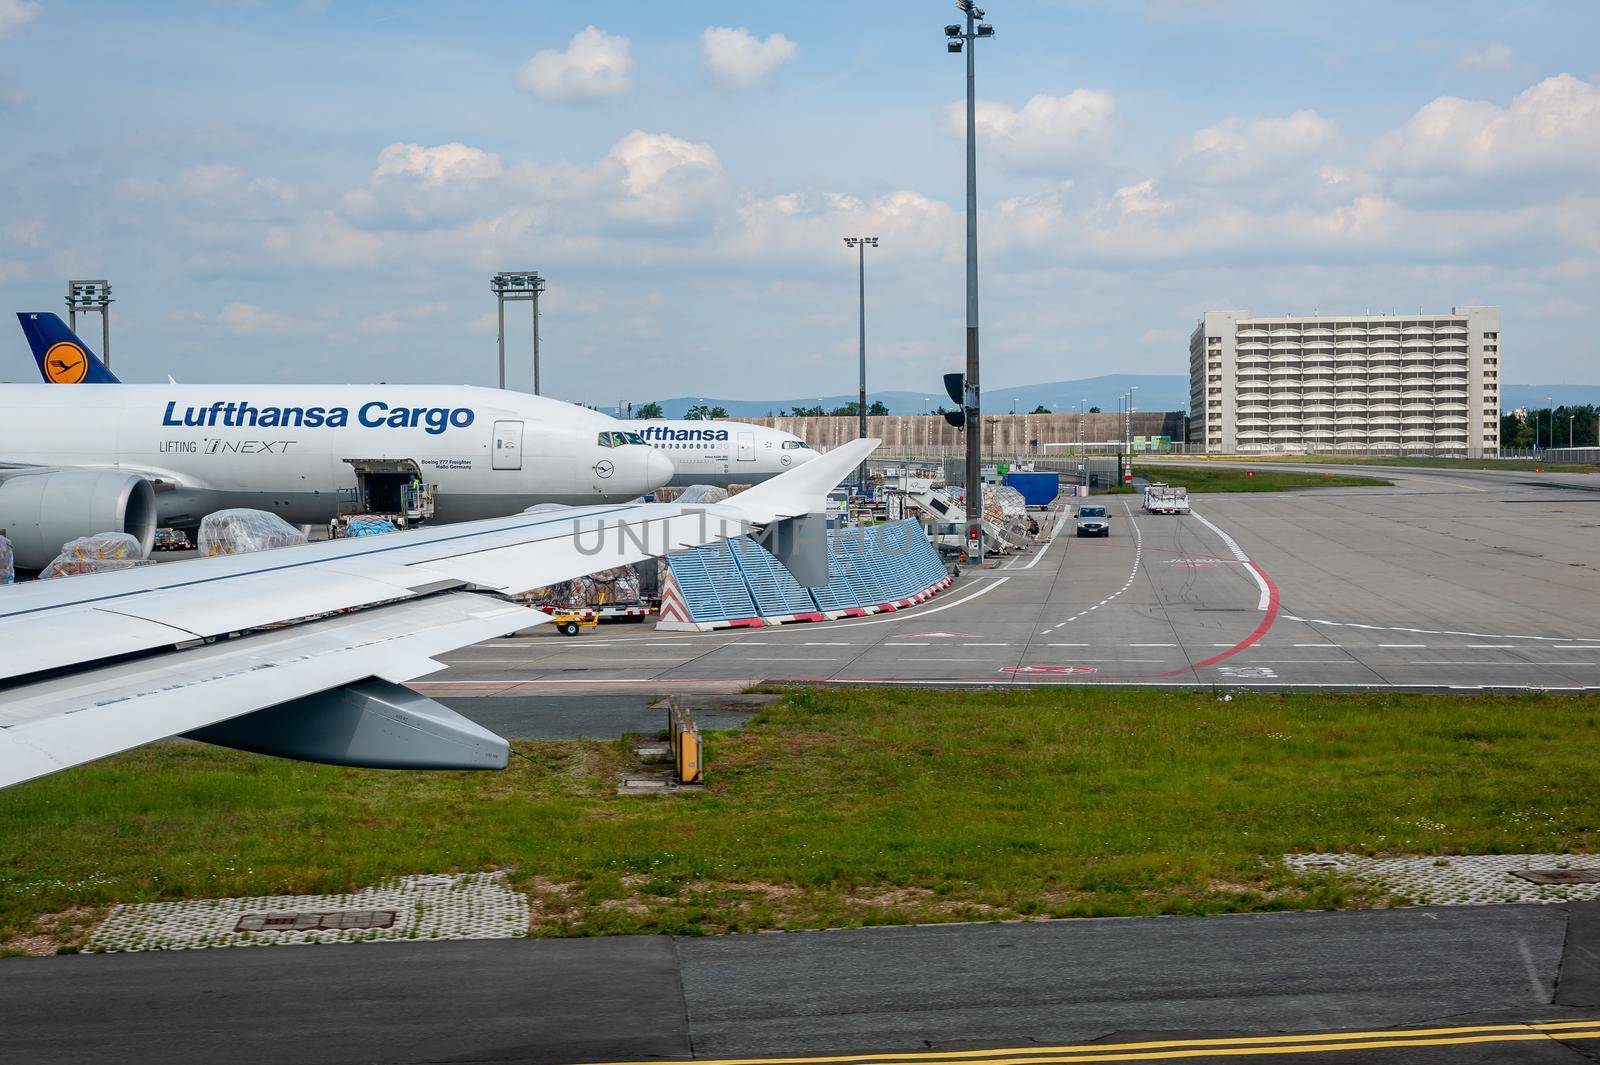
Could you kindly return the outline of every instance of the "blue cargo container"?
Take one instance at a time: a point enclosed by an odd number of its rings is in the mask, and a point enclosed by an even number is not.
[[[1027,505],[1031,507],[1047,507],[1055,500],[1060,490],[1060,474],[1056,472],[1008,472],[1005,479],[1007,485],[1019,491],[1023,496]]]

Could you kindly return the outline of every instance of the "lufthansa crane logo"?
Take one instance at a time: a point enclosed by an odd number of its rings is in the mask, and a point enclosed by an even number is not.
[[[88,367],[88,360],[85,351],[73,342],[63,341],[50,346],[44,357],[43,366],[46,377],[51,383],[66,384],[75,384],[84,380]]]
[[[614,466],[609,460],[600,460],[594,467],[594,471],[597,476],[602,479],[611,477],[614,472]]]

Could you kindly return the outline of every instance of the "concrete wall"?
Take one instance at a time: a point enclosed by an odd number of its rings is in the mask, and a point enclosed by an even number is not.
[[[1042,449],[1045,444],[1105,443],[1124,439],[1124,417],[1115,411],[1101,414],[983,415],[984,452],[1023,454]],[[868,435],[882,439],[886,447],[908,447],[961,448],[965,443],[964,433],[949,425],[942,416],[905,416],[868,417]],[[772,426],[796,435],[823,451],[858,437],[859,431],[857,418],[827,417],[739,418],[750,423]],[[1166,436],[1179,443],[1183,441],[1183,416],[1181,412],[1135,412],[1131,417],[1132,436]]]

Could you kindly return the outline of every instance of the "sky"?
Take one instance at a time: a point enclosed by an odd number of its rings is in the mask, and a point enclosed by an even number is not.
[[[857,260],[844,235],[879,236],[866,255],[870,387],[933,390],[964,353],[964,61],[943,46],[951,4],[891,2],[835,7],[763,3],[427,4],[331,2],[130,4],[0,0],[0,301],[7,310],[61,310],[67,278],[111,279],[113,367],[129,381],[495,383],[494,271],[537,270],[544,276],[542,367],[546,394],[602,405],[698,394],[758,400],[850,392],[857,377]],[[977,45],[979,253],[984,383],[999,387],[1116,373],[1186,373],[1188,335],[1203,308],[1329,313],[1501,306],[1506,380],[1526,384],[1600,382],[1595,317],[1600,289],[1600,5],[1589,0],[1305,3],[1294,0],[1017,0],[988,7],[996,36]],[[509,385],[531,383],[527,305],[508,307]],[[20,329],[0,343],[0,379],[35,379]]]

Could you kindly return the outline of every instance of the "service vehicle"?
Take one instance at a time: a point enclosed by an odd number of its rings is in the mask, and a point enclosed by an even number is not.
[[[1077,537],[1092,536],[1109,536],[1110,528],[1110,516],[1107,507],[1103,505],[1085,504],[1078,507],[1076,517],[1076,533]]]
[[[165,527],[156,529],[152,547],[152,551],[169,551],[192,550],[195,546],[188,536],[180,530]]]
[[[1155,514],[1185,514],[1191,512],[1185,487],[1153,482],[1146,486],[1143,495],[1143,507],[1145,511]]]
[[[561,611],[552,615],[552,622],[558,632],[565,636],[577,636],[582,629],[597,627],[598,619],[592,611]]]

